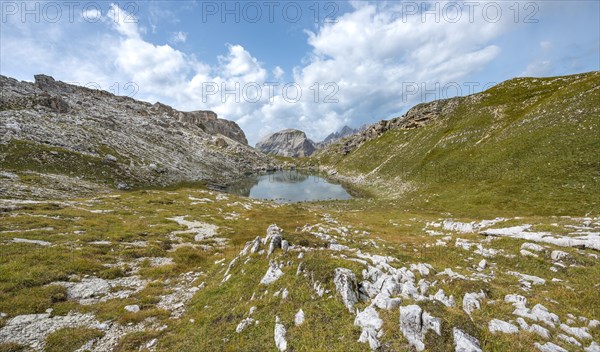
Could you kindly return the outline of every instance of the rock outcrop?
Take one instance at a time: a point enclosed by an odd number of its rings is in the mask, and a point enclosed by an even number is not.
[[[334,282],[337,292],[342,296],[342,301],[351,313],[353,312],[353,306],[358,302],[357,285],[356,278],[354,274],[351,270],[344,268],[336,268],[334,272]]]
[[[437,119],[441,116],[448,114],[458,107],[461,97],[442,100],[439,100],[429,103],[418,104],[403,115],[389,120],[383,120],[378,122],[363,129],[359,133],[351,134],[352,136],[338,145],[333,146],[337,153],[344,155],[348,154],[364,143],[378,137],[388,130],[395,129],[409,129],[421,127]]]
[[[152,104],[98,90],[68,84],[44,75],[35,75],[35,83],[23,82],[0,75],[0,157],[3,162],[3,168],[17,174],[24,172],[36,172],[47,178],[60,175],[69,180],[60,180],[61,193],[87,181],[108,187],[128,188],[147,185],[165,185],[187,181],[201,181],[223,184],[246,173],[271,167],[270,159],[247,145],[243,131],[233,122],[217,118],[215,112],[205,111],[182,112],[160,103]],[[36,194],[17,180],[0,189],[0,195],[12,197]],[[90,194],[99,191],[87,186]],[[47,183],[59,183],[48,179]]]
[[[286,129],[267,136],[260,140],[256,145],[256,149],[264,153],[269,154],[288,157],[303,157],[310,156],[315,150],[315,144],[309,139],[303,131],[292,129]]]
[[[400,329],[408,342],[412,346],[418,351],[423,351],[425,347],[424,341],[426,333],[430,330],[438,335],[441,335],[440,328],[441,330],[441,319],[431,316],[428,312],[424,312],[419,305],[409,305],[400,307]]]

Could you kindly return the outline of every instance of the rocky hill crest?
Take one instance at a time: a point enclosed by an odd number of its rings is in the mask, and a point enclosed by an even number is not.
[[[65,187],[69,189],[95,189],[96,185],[124,188],[149,185],[166,185],[180,182],[199,181],[222,184],[247,172],[270,167],[270,159],[247,145],[245,134],[235,122],[220,119],[211,111],[182,112],[161,103],[152,104],[98,90],[68,84],[44,75],[35,75],[35,83],[23,82],[0,75],[0,119],[0,162],[5,175],[0,194],[7,196],[33,196],[46,192],[38,186],[43,183],[57,192],[50,192],[54,197],[64,193],[56,188]],[[48,182],[36,182],[34,189],[22,183],[32,173]]]

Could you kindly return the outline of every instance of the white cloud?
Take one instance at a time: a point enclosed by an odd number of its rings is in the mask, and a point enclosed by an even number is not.
[[[273,70],[273,75],[277,80],[281,79],[285,72],[280,66],[276,66]]]
[[[180,31],[173,33],[171,41],[174,43],[185,43],[187,39],[187,33]],[[155,30],[154,28],[153,30]]]
[[[527,66],[525,70],[521,75],[523,77],[541,77],[549,75],[552,72],[553,68],[551,61],[547,60],[540,60],[531,63]]]
[[[102,15],[101,10],[96,8],[88,8],[84,10],[83,10],[81,15],[83,20],[90,22],[95,22],[101,19]]]
[[[126,11],[122,9],[116,4],[111,4],[106,17],[105,16],[104,20],[112,24],[113,27],[121,34],[129,38],[139,39],[141,30],[138,26],[138,19],[133,16]]]
[[[116,5],[112,5],[99,24],[113,29],[93,41],[69,41],[73,28],[55,26],[52,33],[28,28],[16,30],[6,37],[3,31],[2,57],[13,70],[19,70],[24,57],[37,69],[67,81],[97,82],[106,90],[115,83],[135,82],[140,88],[136,98],[152,101],[158,100],[183,110],[211,109],[217,112],[220,117],[235,120],[243,127],[251,143],[268,133],[284,128],[299,128],[305,130],[311,138],[317,141],[346,124],[355,126],[392,116],[419,101],[420,96],[403,94],[406,83],[426,84],[431,87],[436,83],[444,84],[466,78],[484,67],[498,55],[500,48],[492,42],[510,27],[506,22],[469,24],[468,19],[457,23],[422,22],[420,15],[410,16],[404,21],[394,8],[382,3],[377,4],[361,2],[334,23],[326,24],[307,34],[307,40],[312,49],[304,63],[291,71],[292,81],[300,86],[302,95],[298,102],[290,103],[281,96],[281,85],[277,88],[275,98],[269,101],[269,89],[263,85],[269,80],[269,74],[261,62],[242,46],[237,44],[227,45],[227,52],[218,57],[217,64],[209,65],[191,54],[180,51],[167,44],[154,44],[144,38],[145,30],[135,19]],[[261,99],[255,103],[241,98],[236,104],[230,95],[228,103],[223,100],[222,87],[235,92],[238,83],[240,96],[245,88],[260,86]],[[278,66],[270,73],[277,81],[283,77],[284,70]],[[187,33],[177,32],[171,42],[183,42]],[[217,94],[207,95],[205,91],[208,85],[219,90]],[[327,96],[335,102],[325,102]],[[54,36],[52,42],[47,40],[50,35]]]
[[[305,100],[296,116],[307,116],[306,120],[297,119],[295,125],[304,129],[317,139],[349,122],[355,126],[366,122],[390,117],[420,101],[421,94],[407,95],[404,86],[415,84],[420,87],[425,84],[430,88],[467,78],[483,68],[499,54],[501,48],[490,43],[509,28],[509,21],[469,23],[469,14],[462,16],[463,20],[455,23],[428,21],[423,22],[420,15],[402,17],[386,4],[359,3],[355,10],[340,17],[336,23],[326,24],[314,32],[308,32],[308,42],[313,48],[312,56],[306,65],[295,70],[295,81],[308,88],[317,81],[322,86],[328,82],[335,82],[340,89],[336,96],[340,102],[333,104],[316,103]],[[441,98],[439,91],[436,98]]]

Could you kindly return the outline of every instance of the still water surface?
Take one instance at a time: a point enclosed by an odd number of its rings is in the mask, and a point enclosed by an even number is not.
[[[295,170],[291,171],[285,170],[269,173],[249,176],[230,186],[227,191],[230,193],[257,199],[266,199],[275,201],[281,203],[290,202],[311,201],[334,200],[346,200],[352,198],[348,192],[339,184],[333,183],[317,175]]]

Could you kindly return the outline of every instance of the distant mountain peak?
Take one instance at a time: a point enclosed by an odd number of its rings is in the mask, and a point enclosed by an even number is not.
[[[263,153],[289,157],[301,157],[310,156],[315,150],[315,146],[314,142],[307,138],[305,132],[295,129],[285,129],[266,136],[259,141],[256,145],[256,149],[260,150]]]
[[[346,125],[343,126],[343,127],[336,132],[334,132],[328,135],[320,144],[328,144],[340,139],[351,135],[361,131],[363,129],[355,129]]]

